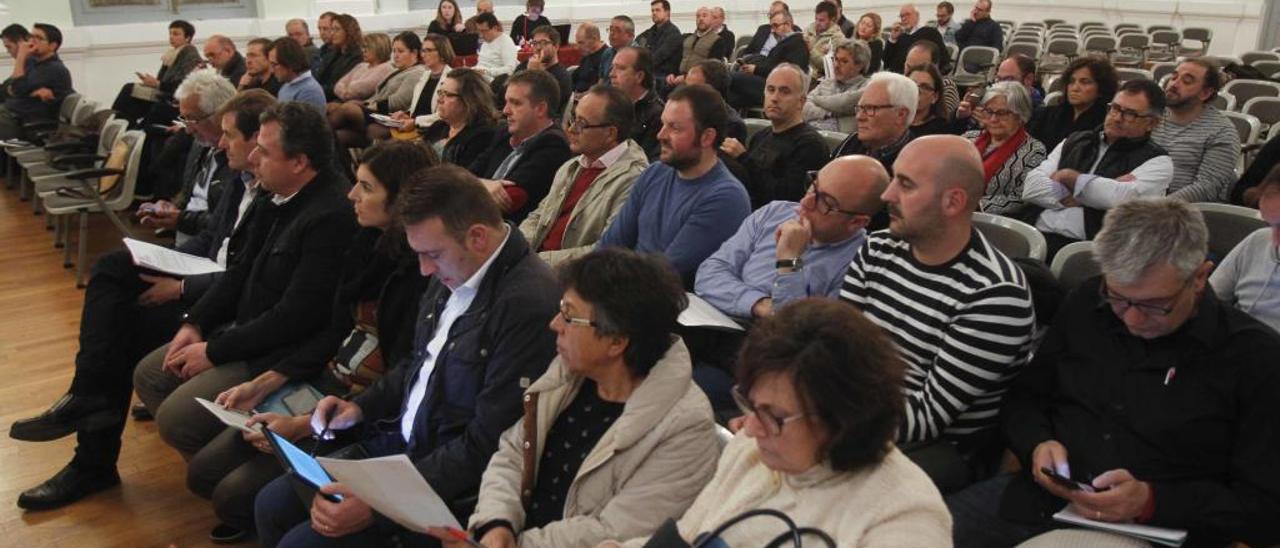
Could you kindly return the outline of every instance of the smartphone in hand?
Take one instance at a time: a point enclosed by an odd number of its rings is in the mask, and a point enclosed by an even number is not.
[[[1088,483],[1078,482],[1057,473],[1053,470],[1047,467],[1041,467],[1040,471],[1059,486],[1072,491],[1081,491],[1091,493],[1103,492],[1110,488],[1097,488]]]

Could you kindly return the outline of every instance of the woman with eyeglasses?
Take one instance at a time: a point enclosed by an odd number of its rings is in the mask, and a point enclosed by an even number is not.
[[[323,89],[327,100],[333,101],[338,99],[334,87],[339,80],[363,61],[362,47],[363,43],[363,33],[357,19],[349,14],[339,14],[333,21],[330,37],[330,50],[320,58],[319,63],[313,63],[312,70],[313,76]]]
[[[1037,111],[1027,125],[1027,132],[1043,143],[1047,150],[1051,150],[1070,134],[1079,131],[1099,128],[1105,120],[1108,106],[1119,88],[1119,78],[1113,66],[1106,59],[1089,56],[1083,56],[1071,62],[1063,71],[1059,79],[1065,97],[1056,105],[1043,107]]]
[[[556,333],[557,358],[524,394],[524,418],[505,432],[483,475],[476,509],[468,521],[469,533],[486,547],[592,547],[606,539],[635,537],[649,533],[667,519],[682,514],[713,474],[721,443],[708,401],[693,381],[689,352],[674,332],[680,312],[687,304],[681,280],[665,258],[611,247],[593,252],[561,267],[560,278],[565,289],[558,313],[548,326]],[[431,532],[448,548],[468,546],[441,529]]]
[[[439,119],[433,115],[438,96],[436,92],[440,83],[455,57],[451,44],[445,36],[438,34],[428,34],[423,37],[420,56],[424,70],[411,91],[412,101],[407,109],[394,111],[389,116],[400,125],[398,129],[403,132],[409,132],[419,128],[426,128]],[[382,124],[371,124],[368,126],[369,140],[374,141],[390,137],[390,128]]]
[[[1022,218],[1027,205],[1021,197],[1025,175],[1040,164],[1048,154],[1045,145],[1028,133],[1025,126],[1032,113],[1031,100],[1024,86],[1018,82],[998,82],[987,89],[973,113],[984,129],[967,132],[964,137],[972,141],[982,157],[986,190],[980,201],[980,211],[1009,217]]]
[[[904,418],[904,364],[883,331],[850,305],[829,299],[805,299],[783,306],[776,315],[756,323],[741,350],[734,397],[745,416],[738,432],[721,454],[715,476],[676,525],[680,536],[690,544],[745,511],[767,508],[786,513],[798,527],[821,530],[839,547],[951,546],[951,519],[940,495],[925,473],[895,447],[893,441]],[[720,534],[726,546],[765,546],[790,531],[780,519],[762,516],[743,521]],[[803,537],[804,546],[827,546],[813,534]],[[645,539],[633,539],[624,546],[643,546]]]
[[[942,99],[943,77],[936,67],[931,64],[910,67],[905,75],[915,83],[919,92],[915,117],[910,124],[910,131],[914,137],[948,133],[949,126],[944,109],[944,103]]]
[[[442,161],[465,167],[471,164],[488,146],[497,130],[496,125],[499,115],[494,105],[491,88],[480,74],[469,68],[458,68],[448,72],[436,89],[437,100],[434,114],[439,120],[421,131],[424,141],[430,144],[440,155]]]
[[[374,123],[372,114],[386,115],[409,107],[413,100],[413,90],[420,77],[426,72],[420,61],[422,42],[412,31],[404,31],[397,35],[392,42],[391,55],[395,69],[378,84],[374,93],[363,102],[348,101],[339,108],[329,113],[329,120],[339,144],[349,147],[368,146],[367,126]]]
[[[1244,311],[1280,333],[1280,166],[1273,167],[1258,186],[1258,208],[1263,219],[1269,226],[1256,230],[1237,245],[1214,271],[1209,280],[1219,299]]]

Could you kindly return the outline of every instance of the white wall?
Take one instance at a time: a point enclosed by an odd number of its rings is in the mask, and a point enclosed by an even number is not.
[[[166,48],[167,22],[78,27],[73,26],[69,3],[56,0],[11,0],[0,3],[0,26],[14,21],[27,25],[38,21],[56,24],[63,30],[66,40],[61,54],[71,71],[76,89],[103,104],[110,105],[121,85],[134,80],[133,72],[154,72],[159,66],[159,57]],[[1203,26],[1214,30],[1211,53],[1230,54],[1254,49],[1261,30],[1264,0],[1212,0],[1190,1],[1145,0],[1057,0],[1053,2],[1026,0],[996,0],[993,18],[1019,21],[1059,18],[1074,22],[1095,20],[1110,23],[1171,24],[1178,27]],[[407,0],[257,0],[260,18],[193,21],[197,28],[197,40],[214,33],[227,35],[241,45],[256,36],[274,37],[282,34],[285,20],[301,16],[311,21],[324,10],[357,14],[365,31],[397,31],[410,28],[423,32],[434,11],[408,11]],[[641,30],[649,25],[648,0],[624,2],[612,0],[565,3],[554,0],[548,2],[547,15],[557,22],[607,21],[612,16],[623,12],[633,17]],[[729,12],[728,24],[738,35],[749,34],[763,21],[769,0],[741,0],[724,8]],[[846,15],[855,20],[859,14],[872,10],[881,14],[887,25],[897,18],[899,3],[846,1]],[[690,31],[697,3],[676,0],[674,19],[681,28]],[[517,6],[498,6],[498,16],[509,22],[523,9]],[[812,12],[791,0],[798,21],[809,22]],[[933,1],[921,1],[922,19],[931,19]],[[954,1],[961,16],[972,6],[967,0]],[[0,74],[6,74],[12,67],[7,55],[0,63]]]

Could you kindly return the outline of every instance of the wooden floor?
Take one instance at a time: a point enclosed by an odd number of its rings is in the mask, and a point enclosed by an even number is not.
[[[208,546],[207,532],[217,523],[208,502],[190,493],[184,486],[185,465],[177,453],[160,440],[153,422],[128,422],[120,462],[121,486],[90,497],[68,507],[54,511],[26,513],[15,505],[20,492],[49,478],[71,460],[75,436],[44,443],[19,442],[6,436],[11,422],[40,413],[67,390],[72,375],[83,292],[75,287],[73,270],[62,269],[61,251],[52,248],[52,233],[45,230],[43,217],[32,215],[29,203],[19,201],[17,191],[0,186],[0,380],[0,514],[0,546],[112,547],[185,546]],[[90,256],[119,247],[119,233],[103,218],[95,217],[91,225]]]

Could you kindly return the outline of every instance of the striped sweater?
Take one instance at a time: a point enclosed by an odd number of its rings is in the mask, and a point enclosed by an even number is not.
[[[1019,267],[974,230],[968,247],[950,262],[935,267],[916,261],[907,242],[883,230],[870,235],[848,269],[840,298],[853,303],[890,335],[908,367],[906,379],[907,410],[898,438],[899,443],[925,441],[944,436],[964,446],[967,439],[996,425],[1002,397],[1011,379],[1028,357],[1035,326],[1034,315],[1027,279]]]
[[[1234,169],[1241,153],[1241,148],[1235,127],[1217,108],[1207,104],[1200,116],[1189,124],[1183,125],[1175,123],[1166,116],[1152,133],[1151,139],[1167,151],[1174,164],[1174,176],[1167,190],[1169,196],[1189,202],[1224,202],[1237,178]]]

